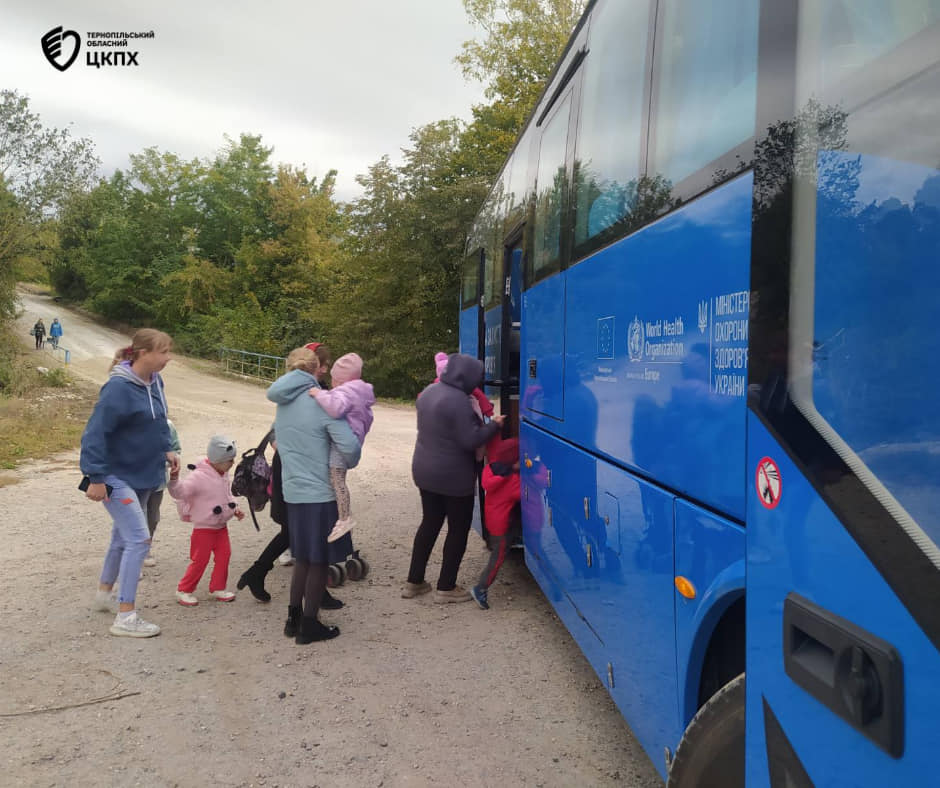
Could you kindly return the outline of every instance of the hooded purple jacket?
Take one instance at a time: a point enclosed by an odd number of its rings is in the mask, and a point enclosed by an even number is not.
[[[417,439],[413,457],[412,470],[414,482],[420,489],[439,494],[458,497],[473,495],[476,473],[475,449],[490,440],[501,428],[494,422],[481,425],[472,408],[468,395],[483,383],[484,369],[482,362],[468,355],[452,354],[439,381],[425,388],[417,400]]]

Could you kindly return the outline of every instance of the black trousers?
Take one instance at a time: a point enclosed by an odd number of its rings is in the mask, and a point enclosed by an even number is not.
[[[448,528],[443,550],[443,559],[437,586],[438,590],[451,590],[455,588],[459,568],[465,551],[473,513],[474,495],[462,496],[447,496],[420,489],[422,508],[422,521],[415,535],[408,582],[419,584],[424,582],[427,564],[446,517]]]

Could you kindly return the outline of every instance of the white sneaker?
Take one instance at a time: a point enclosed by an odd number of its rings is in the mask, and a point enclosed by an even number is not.
[[[145,621],[137,615],[136,611],[132,611],[129,615],[123,616],[119,613],[110,628],[111,635],[143,638],[153,637],[160,634],[161,631],[159,626]]]
[[[227,590],[219,590],[210,593],[217,601],[224,602],[233,602],[237,594],[235,592]]]
[[[278,563],[282,566],[292,566],[295,562],[290,550],[287,550],[278,557]]]
[[[114,588],[110,591],[98,589],[96,592],[92,608],[94,611],[117,613],[117,598],[117,592]]]
[[[177,590],[176,593],[176,598],[179,603],[184,606],[194,606],[198,605],[198,600],[195,595],[185,592]]]
[[[328,536],[328,542],[335,542],[351,530],[355,526],[355,522],[350,518],[338,520]]]
[[[155,566],[157,562],[151,551],[145,558],[143,562],[143,566],[147,567],[151,567]]]

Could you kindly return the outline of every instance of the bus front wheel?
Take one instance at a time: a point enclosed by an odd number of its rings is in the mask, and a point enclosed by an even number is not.
[[[742,788],[745,784],[745,675],[743,673],[725,685],[702,706],[691,721],[681,740],[670,768],[667,784],[669,788],[705,788],[709,786],[721,786],[725,788]]]

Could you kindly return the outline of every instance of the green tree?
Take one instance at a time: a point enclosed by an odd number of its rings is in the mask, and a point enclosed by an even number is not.
[[[470,22],[483,31],[483,39],[464,42],[461,52],[455,59],[467,79],[483,82],[489,103],[472,107],[472,121],[462,134],[458,156],[462,167],[469,177],[480,176],[492,181],[513,146],[586,5],[585,0],[463,0]]]
[[[329,171],[319,183],[301,170],[281,165],[265,196],[271,236],[261,239],[246,237],[238,254],[235,271],[238,292],[248,295],[270,316],[263,341],[252,346],[270,352],[284,352],[323,334],[325,320],[320,307],[325,302],[330,280],[336,273],[344,221],[334,197],[336,171]],[[254,303],[249,299],[247,306],[254,311]]]
[[[329,323],[326,338],[340,350],[355,350],[367,358],[367,374],[382,393],[411,397],[431,379],[434,351],[456,345],[455,323],[459,269],[466,230],[486,190],[486,183],[465,176],[456,157],[462,128],[458,121],[448,120],[429,124],[414,131],[402,165],[394,168],[386,156],[370,168],[368,174],[357,179],[365,191],[350,207],[344,265],[335,278],[328,306]]]
[[[531,111],[562,50],[581,16],[585,6],[585,0],[462,0],[471,22],[485,33],[484,39],[466,41],[456,59],[466,78],[483,82],[487,98],[502,103],[509,112],[521,111],[526,115]]]
[[[99,164],[90,141],[86,139],[73,139],[68,131],[44,126],[39,116],[30,110],[28,98],[13,90],[0,90],[0,290],[0,314],[9,316],[13,303],[12,282],[15,278],[14,265],[19,257],[26,254],[40,255],[39,244],[45,221],[56,214],[69,195],[89,186]]]
[[[200,184],[201,219],[197,235],[199,254],[224,268],[231,270],[235,267],[236,255],[245,237],[261,239],[272,237],[273,229],[269,220],[269,186],[275,173],[270,157],[273,149],[263,146],[259,135],[241,134],[238,143],[226,137],[226,146],[213,160]]]

